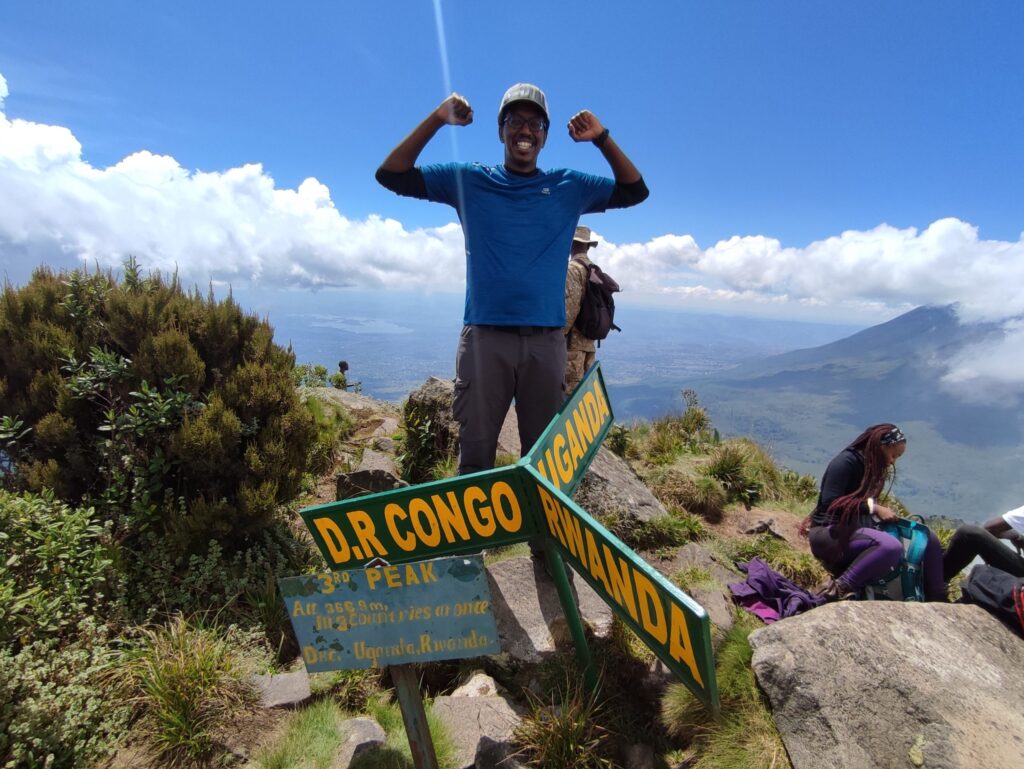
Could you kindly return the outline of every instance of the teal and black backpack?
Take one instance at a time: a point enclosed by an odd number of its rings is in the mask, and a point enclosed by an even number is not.
[[[900,518],[894,521],[877,523],[876,528],[899,539],[903,547],[903,555],[899,564],[893,571],[878,581],[870,583],[863,588],[863,599],[868,600],[924,601],[923,578],[923,560],[928,541],[929,529],[922,523],[912,520]]]

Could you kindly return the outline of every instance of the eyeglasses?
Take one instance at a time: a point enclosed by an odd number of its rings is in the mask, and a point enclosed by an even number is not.
[[[549,123],[545,118],[531,118],[527,119],[517,115],[509,115],[503,119],[503,124],[514,131],[521,129],[524,125],[528,126],[530,130],[536,133],[547,130]]]

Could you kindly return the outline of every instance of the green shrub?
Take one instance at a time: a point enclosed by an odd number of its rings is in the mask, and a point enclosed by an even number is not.
[[[35,639],[64,639],[73,634],[79,620],[92,613],[108,609],[108,597],[105,593],[111,586],[112,574],[108,532],[93,520],[94,511],[90,508],[72,508],[54,499],[52,493],[19,496],[0,490],[0,648],[16,648]]]
[[[192,624],[179,615],[167,625],[139,629],[140,637],[119,663],[112,677],[134,705],[143,730],[158,753],[172,762],[195,761],[207,757],[214,748],[217,733],[237,711],[255,702],[256,692],[243,679],[247,671],[242,664],[238,639]]]
[[[458,439],[457,426],[452,423],[450,416],[450,404],[443,399],[417,400],[406,400],[403,410],[404,433],[403,448],[398,457],[403,479],[413,484],[425,482],[434,479],[436,466],[448,467],[458,454]]]
[[[296,387],[326,387],[328,383],[328,373],[326,367],[322,365],[306,364],[301,364],[295,366],[292,372],[293,381]]]
[[[176,277],[164,279],[158,272],[144,277],[134,260],[127,261],[120,282],[109,272],[54,272],[41,267],[20,290],[5,284],[0,304],[0,412],[32,431],[18,438],[14,457],[17,480],[32,492],[51,487],[60,500],[91,505],[113,525],[112,537],[127,543],[149,528],[168,535],[167,547],[186,552],[214,536],[232,548],[270,524],[279,506],[297,495],[316,431],[310,417],[300,407],[292,379],[294,355],[274,343],[268,323],[244,312],[229,296],[226,300],[183,291]]]
[[[709,476],[719,481],[725,489],[730,501],[739,501],[744,503],[748,508],[756,502],[778,500],[781,496],[781,474],[768,454],[754,442],[747,439],[738,439],[717,446],[712,452],[704,471]]]
[[[549,702],[527,690],[523,690],[530,702],[530,712],[517,724],[514,737],[521,748],[519,755],[529,766],[541,769],[606,769],[614,765],[610,755],[613,735],[601,725],[604,705],[598,697],[599,687],[593,693],[587,693],[580,683],[567,677],[562,688],[552,694]]]
[[[614,453],[620,457],[626,458],[632,439],[630,431],[625,425],[616,423],[610,429],[605,439],[604,444]]]
[[[816,498],[818,491],[818,486],[814,477],[810,475],[802,475],[792,470],[786,469],[781,474],[781,480],[785,494],[798,501],[808,501]]]
[[[704,475],[694,478],[681,471],[671,468],[655,474],[650,481],[651,489],[665,505],[680,507],[708,521],[720,520],[728,499],[725,489],[717,479]]]
[[[8,769],[62,769],[89,765],[113,752],[127,725],[129,708],[104,686],[104,677],[115,656],[108,643],[107,628],[85,618],[74,630],[74,641],[65,644],[53,636],[31,640],[16,652],[10,649],[0,649],[0,765]]]

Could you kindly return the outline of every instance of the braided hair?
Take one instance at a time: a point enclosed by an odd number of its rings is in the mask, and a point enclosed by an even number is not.
[[[864,472],[859,486],[854,492],[837,498],[829,505],[829,512],[838,514],[837,524],[844,525],[855,523],[860,513],[860,504],[870,497],[880,496],[887,478],[892,476],[892,469],[883,450],[883,446],[890,446],[907,440],[896,424],[882,423],[867,428],[846,448],[858,451],[863,458]]]

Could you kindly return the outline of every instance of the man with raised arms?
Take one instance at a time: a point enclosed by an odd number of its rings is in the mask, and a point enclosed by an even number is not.
[[[478,163],[449,163],[416,167],[416,159],[443,125],[466,126],[473,122],[473,109],[464,97],[454,92],[427,116],[386,158],[375,175],[380,184],[396,193],[450,205],[457,211],[465,235],[467,264],[464,325],[458,345],[453,413],[460,426],[459,473],[464,474],[493,468],[499,432],[509,405],[515,399],[522,453],[530,449],[563,403],[566,356],[564,289],[569,248],[580,215],[636,205],[649,195],[640,173],[594,114],[583,109],[568,121],[569,136],[576,142],[593,142],[609,164],[614,180],[566,169],[540,170],[536,161],[548,138],[550,123],[546,96],[537,86],[519,83],[506,90],[498,112],[498,136],[504,147],[504,163],[492,167]]]

